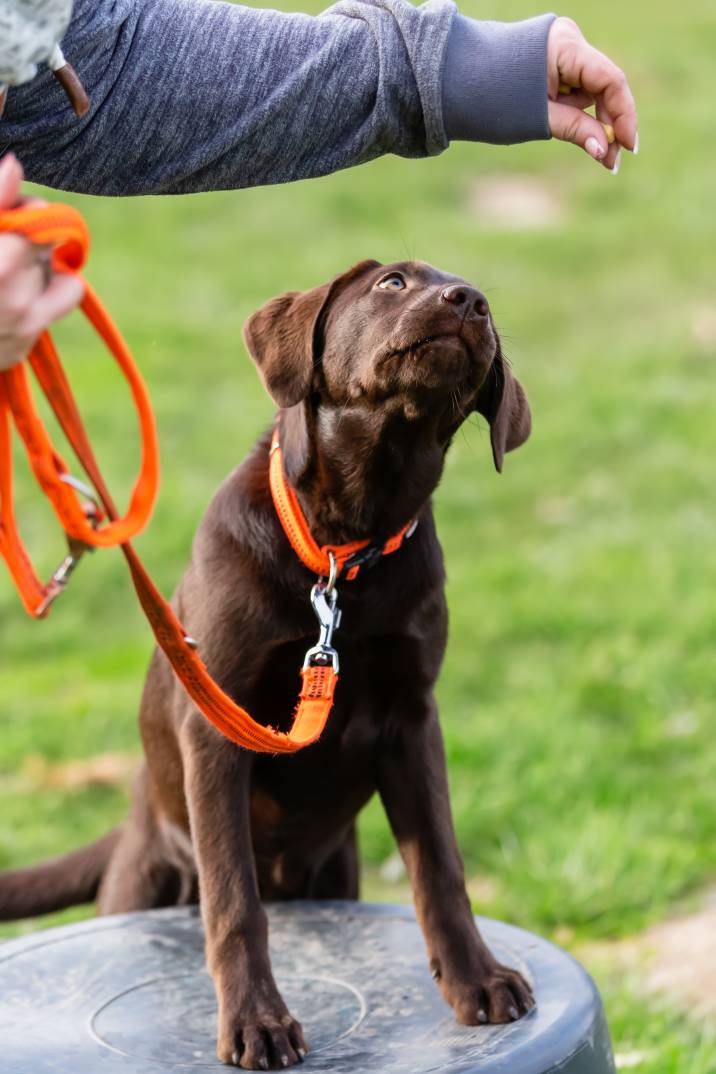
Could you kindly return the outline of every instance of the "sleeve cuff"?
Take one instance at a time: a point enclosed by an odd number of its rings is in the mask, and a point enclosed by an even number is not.
[[[547,76],[547,38],[555,15],[549,14],[514,23],[479,21],[456,13],[447,44],[442,86],[444,123],[449,140],[465,140],[499,144],[512,144],[532,140],[549,139]]]

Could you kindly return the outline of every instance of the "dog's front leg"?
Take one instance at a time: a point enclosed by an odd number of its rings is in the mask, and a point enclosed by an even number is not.
[[[249,1069],[286,1068],[303,1058],[307,1050],[300,1025],[290,1016],[274,981],[269,958],[267,917],[260,901],[253,852],[249,817],[251,755],[218,735],[200,716],[188,720],[181,734],[187,802],[198,869],[201,911],[205,927],[207,964],[215,984],[219,1009],[217,1053],[222,1061]]]
[[[416,910],[426,941],[431,970],[460,1023],[507,1022],[516,1019],[534,1005],[531,990],[519,973],[499,964],[486,946],[474,922],[452,821],[442,737],[434,701],[418,700],[412,708],[392,715],[379,760],[379,790],[411,881]]]

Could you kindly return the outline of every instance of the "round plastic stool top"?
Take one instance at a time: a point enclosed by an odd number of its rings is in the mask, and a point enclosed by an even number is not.
[[[520,969],[534,986],[537,1008],[510,1026],[458,1026],[429,973],[423,939],[411,909],[355,903],[290,903],[268,906],[272,960],[277,983],[289,1008],[303,1026],[311,1050],[301,1070],[339,1074],[423,1074],[436,1071],[467,1074],[614,1074],[614,1064],[601,1001],[593,982],[577,962],[555,946],[519,928],[479,918],[483,935],[498,959]],[[213,985],[204,967],[202,922],[195,907],[108,917],[39,933],[0,945],[0,1064],[3,1074],[165,1074],[189,1071],[218,1074],[227,1070],[215,1057],[216,1006]]]

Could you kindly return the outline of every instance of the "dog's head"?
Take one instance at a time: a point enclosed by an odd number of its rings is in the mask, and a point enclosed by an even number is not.
[[[468,414],[477,409],[490,423],[494,463],[499,472],[505,453],[521,445],[528,438],[532,421],[526,396],[502,355],[499,339],[485,295],[464,280],[417,261],[385,265],[366,260],[318,288],[303,292],[292,292],[272,299],[250,318],[245,327],[245,340],[269,393],[280,407],[290,407],[312,397],[325,405],[343,409],[352,405],[401,411],[407,422],[427,414],[443,419],[440,424],[447,441]]]

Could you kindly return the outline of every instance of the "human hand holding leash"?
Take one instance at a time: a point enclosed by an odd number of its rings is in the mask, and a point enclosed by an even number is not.
[[[568,18],[560,17],[553,22],[548,39],[547,64],[549,104],[548,111],[550,129],[553,137],[581,146],[591,156],[614,174],[618,172],[622,145],[636,154],[639,148],[636,107],[625,74],[606,56],[587,42],[575,22]],[[587,114],[585,110],[594,104],[597,117]],[[613,128],[614,140],[610,141],[605,125]]]
[[[49,325],[75,308],[82,301],[83,289],[81,281],[74,276],[51,272],[49,251],[38,247],[19,235],[5,234],[0,236],[0,371],[7,369],[26,357],[36,339]],[[8,153],[0,162],[0,210],[13,208],[21,202],[22,168],[14,156]]]

